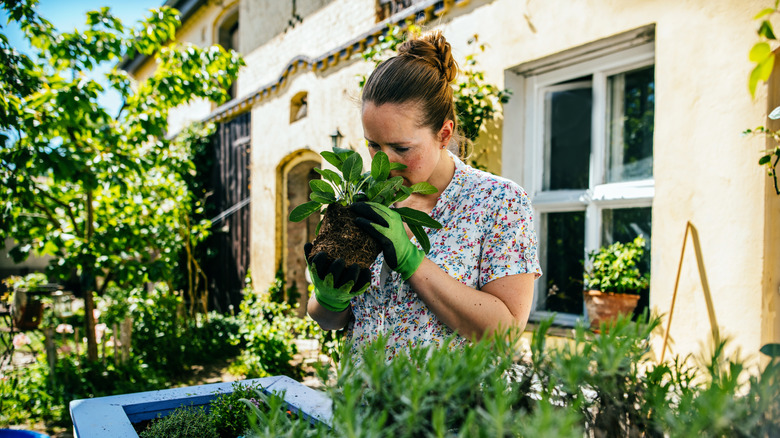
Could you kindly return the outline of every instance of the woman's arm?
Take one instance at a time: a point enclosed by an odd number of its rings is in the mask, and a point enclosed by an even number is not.
[[[510,328],[522,333],[527,323],[533,301],[533,282],[535,278],[534,273],[510,275],[487,283],[479,290],[467,286],[450,276],[432,261],[426,258],[412,276],[408,279],[412,288],[428,307],[443,323],[463,336],[470,339],[479,339],[493,334],[497,329],[506,330]]]
[[[320,326],[324,330],[339,330],[345,328],[349,320],[351,312],[351,308],[349,307],[345,310],[341,312],[334,312],[324,308],[317,300],[314,293],[312,293],[307,305],[307,312]]]

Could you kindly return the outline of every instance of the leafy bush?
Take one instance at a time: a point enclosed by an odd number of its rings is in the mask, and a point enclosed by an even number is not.
[[[170,293],[164,284],[157,284],[154,289],[148,292],[142,289],[133,289],[125,299],[112,299],[113,306],[108,308],[106,313],[113,315],[115,319],[120,320],[126,315],[133,318],[133,331],[132,338],[134,355],[151,368],[170,376],[176,375],[191,365],[235,356],[240,352],[239,322],[237,318],[213,312],[193,318],[186,317],[182,310],[183,303],[181,297]]]
[[[584,274],[584,283],[587,288],[599,290],[605,293],[625,293],[638,294],[648,289],[650,276],[648,272],[641,273],[639,267],[644,254],[645,240],[640,234],[631,242],[626,243],[618,242],[589,253],[588,258],[589,263]]]
[[[210,404],[211,408],[210,420],[214,423],[218,436],[222,438],[235,437],[246,431],[250,426],[248,414],[249,410],[245,404],[240,401],[242,399],[252,399],[256,397],[257,385],[245,385],[235,382],[232,386],[232,393],[219,394]]]
[[[255,293],[249,286],[245,291],[245,296],[240,305],[240,313],[238,317],[240,322],[240,334],[245,344],[241,354],[230,370],[244,375],[248,378],[263,377],[273,375],[286,375],[299,380],[303,374],[300,368],[291,363],[297,351],[297,347],[293,342],[296,336],[296,328],[300,326],[300,320],[293,312],[293,307],[284,302],[273,302],[268,293]]]
[[[284,399],[285,393],[267,395],[257,390],[253,398],[240,400],[250,409],[249,421],[252,428],[246,432],[248,437],[279,437],[302,438],[326,436],[329,429],[326,425],[319,423],[313,424],[307,419],[287,409],[287,404]]]
[[[780,435],[780,358],[775,355],[759,374],[749,370],[738,358],[726,356],[725,343],[721,343],[697,365],[692,358],[680,358],[668,363],[656,364],[649,353],[650,334],[660,323],[660,318],[647,318],[646,314],[633,323],[628,316],[617,320],[602,335],[595,335],[582,326],[576,328],[570,341],[549,347],[545,338],[552,321],[541,322],[527,347],[519,348],[524,343],[504,338],[486,339],[466,347],[414,347],[409,355],[386,361],[385,340],[381,338],[362,352],[362,363],[357,367],[348,355],[342,362],[336,384],[329,389],[333,402],[332,430],[324,427],[310,429],[306,418],[283,418],[272,410],[252,413],[258,422],[254,432],[262,436],[322,436],[385,437],[430,436],[457,437],[506,437],[511,436],[566,437],[596,436],[601,437],[643,436],[648,437],[767,437]],[[323,369],[321,376],[325,381],[331,377]],[[761,349],[768,354],[780,346]],[[301,435],[287,435],[293,429]]]
[[[138,361],[131,360],[126,363],[117,365],[110,362],[88,362],[71,354],[60,357],[53,372],[48,366],[44,357],[40,356],[37,361],[22,368],[14,369],[0,380],[0,390],[2,397],[0,404],[0,426],[3,426],[43,421],[61,424],[69,422],[68,405],[71,400],[158,389],[166,386],[166,382],[161,375]]]
[[[214,438],[218,437],[214,424],[210,421],[209,416],[204,407],[183,407],[175,409],[171,414],[157,419],[150,424],[148,428],[139,433],[139,438]]]

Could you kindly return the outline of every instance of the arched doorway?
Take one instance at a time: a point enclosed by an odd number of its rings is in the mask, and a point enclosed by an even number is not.
[[[280,166],[283,192],[282,197],[283,214],[282,241],[282,264],[285,277],[287,300],[295,299],[299,304],[298,315],[302,317],[306,315],[306,304],[308,300],[308,282],[306,278],[306,264],[303,247],[305,243],[313,240],[320,217],[316,213],[302,222],[291,222],[287,219],[292,209],[308,201],[311,191],[309,180],[319,178],[319,174],[313,169],[320,168],[319,156],[311,151],[300,151],[287,158],[285,165]]]

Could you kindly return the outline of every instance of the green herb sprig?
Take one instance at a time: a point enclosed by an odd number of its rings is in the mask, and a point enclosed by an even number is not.
[[[434,186],[426,182],[417,183],[409,187],[404,186],[402,176],[390,177],[390,171],[407,168],[404,164],[390,162],[388,156],[382,151],[377,152],[372,161],[370,171],[363,173],[363,160],[361,155],[352,150],[334,147],[332,151],[324,151],[319,154],[339,171],[314,168],[324,179],[313,179],[308,182],[312,190],[309,201],[294,208],[289,215],[289,221],[298,222],[321,210],[325,206],[336,203],[347,206],[357,202],[374,202],[388,206],[404,200],[413,194],[434,194],[438,191]],[[408,226],[426,253],[430,250],[430,241],[422,227],[441,229],[442,225],[425,213],[408,207],[394,208]]]

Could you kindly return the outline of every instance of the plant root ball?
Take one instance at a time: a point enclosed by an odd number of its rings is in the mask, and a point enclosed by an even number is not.
[[[313,246],[310,256],[312,257],[320,252],[324,252],[333,260],[340,258],[344,260],[346,267],[356,264],[362,268],[369,268],[373,263],[381,251],[381,247],[374,239],[355,224],[356,215],[346,207],[339,204],[330,204],[327,208],[318,234],[313,241]]]

